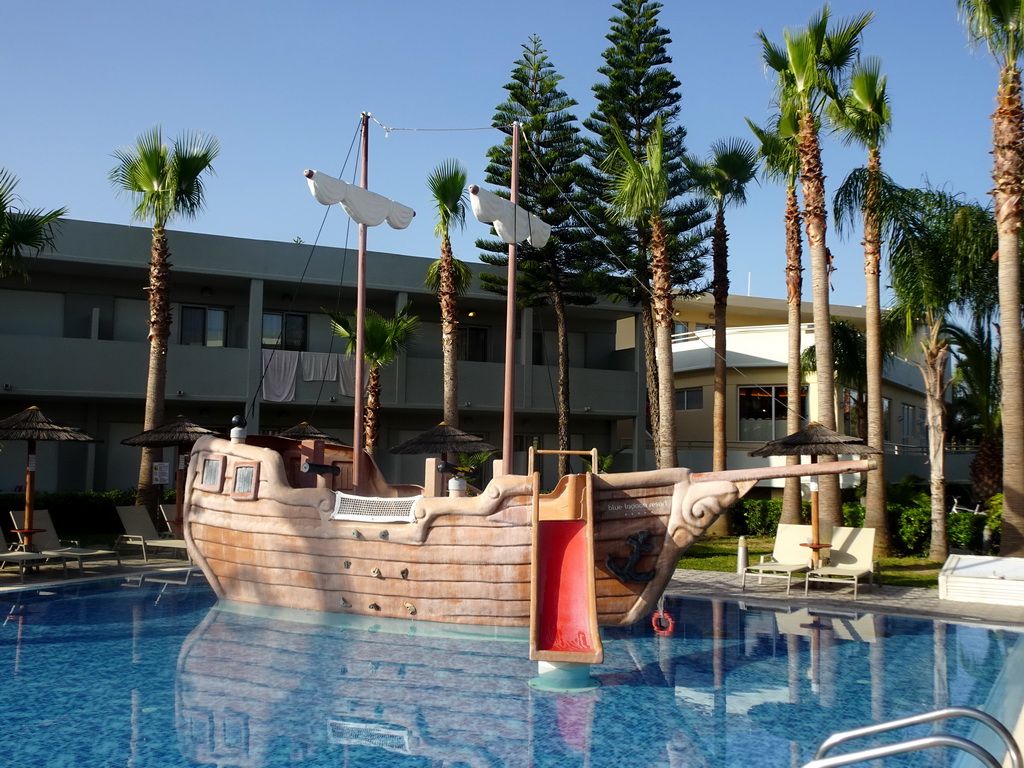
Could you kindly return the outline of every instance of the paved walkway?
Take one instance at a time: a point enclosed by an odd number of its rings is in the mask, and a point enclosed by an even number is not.
[[[114,559],[88,559],[84,561],[84,568],[80,571],[75,563],[69,563],[67,569],[68,578],[64,580],[59,564],[47,564],[27,572],[24,585],[20,582],[17,567],[10,566],[0,569],[0,593],[23,589],[35,589],[52,586],[69,585],[83,581],[122,577],[132,577],[169,571],[179,571],[191,568],[188,562],[181,558],[150,557],[148,562],[132,553],[127,558],[122,554],[120,570]]]
[[[786,595],[785,582],[779,579],[767,579],[759,586],[756,577],[747,577],[745,591],[740,590],[740,575],[732,573],[686,570],[677,570],[666,592],[669,596],[710,598],[744,602],[747,606],[768,607],[778,611],[781,607],[814,607],[824,611],[892,614],[925,618],[939,618],[957,622],[978,623],[1024,628],[1024,607],[941,600],[937,589],[861,584],[857,599],[853,600],[852,585],[813,584],[805,598],[803,580],[795,581],[790,595]]]

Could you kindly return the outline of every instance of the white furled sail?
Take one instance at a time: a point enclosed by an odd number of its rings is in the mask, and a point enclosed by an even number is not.
[[[385,221],[394,229],[405,229],[415,215],[415,210],[370,191],[336,178],[314,170],[304,171],[311,192],[317,201],[325,205],[340,204],[351,218],[358,223],[367,226],[376,226]]]
[[[547,243],[552,227],[533,214],[505,199],[476,185],[469,186],[472,210],[478,221],[493,225],[498,235],[504,243],[511,244],[526,241],[536,248],[541,248]]]

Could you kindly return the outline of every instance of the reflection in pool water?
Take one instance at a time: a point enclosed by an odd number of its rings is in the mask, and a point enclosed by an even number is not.
[[[1011,677],[1024,653],[1017,631],[853,613],[834,615],[747,608],[734,603],[667,599],[664,606],[674,623],[671,636],[658,635],[650,622],[606,632],[606,663],[591,670],[603,686],[592,692],[568,695],[537,691],[526,684],[536,673],[523,635],[496,637],[488,627],[453,628],[421,623],[359,621],[347,627],[343,617],[284,611],[260,612],[250,606],[218,605],[201,578],[178,584],[116,582],[4,595],[9,612],[0,631],[0,672],[3,676],[2,721],[9,735],[5,747],[7,764],[22,766],[240,767],[317,766],[477,766],[688,766],[798,766],[810,759],[817,744],[832,732],[954,704],[980,707],[1014,727],[1021,685]],[[928,754],[888,760],[884,765],[928,765]]]

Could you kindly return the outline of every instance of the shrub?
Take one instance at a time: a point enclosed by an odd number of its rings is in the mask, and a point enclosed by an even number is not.
[[[888,509],[891,526],[896,532],[896,539],[893,543],[903,554],[920,556],[926,554],[928,549],[930,532],[930,507],[924,507],[917,505],[889,504]]]
[[[120,489],[105,492],[85,491],[73,491],[39,492],[35,495],[34,508],[49,510],[55,527],[64,538],[107,539],[123,531],[115,507],[135,505],[136,489]],[[5,531],[10,531],[13,526],[7,511],[24,509],[24,493],[1,493],[0,498],[0,511],[3,515],[0,525]],[[161,504],[173,501],[173,490],[162,495]]]
[[[996,494],[989,499],[988,504],[988,509],[986,517],[986,528],[991,532],[992,552],[998,552],[1001,533],[1001,521],[1004,497],[1003,494]]]
[[[950,512],[947,517],[947,532],[950,545],[962,549],[978,552],[982,550],[983,533],[986,525],[986,516],[975,514],[966,510],[965,512]]]
[[[842,504],[842,513],[843,525],[849,527],[862,527],[864,522],[865,512],[863,505],[859,502],[846,502]]]
[[[775,499],[741,499],[734,508],[734,517],[742,535],[763,536],[774,536],[781,516],[782,506],[781,500]]]

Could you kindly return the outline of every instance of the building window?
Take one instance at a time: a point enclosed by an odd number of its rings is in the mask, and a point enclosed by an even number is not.
[[[786,386],[764,386],[760,387],[738,387],[739,441],[766,442],[784,437],[787,433],[788,394]],[[806,387],[801,387],[798,406],[801,417],[806,416],[806,408],[807,392]]]
[[[906,443],[914,441],[917,436],[917,425],[916,408],[912,405],[903,403],[901,406],[901,414],[900,418],[901,424],[901,438],[902,442]]]
[[[463,325],[459,327],[458,350],[457,358],[462,361],[488,362],[489,335],[489,328],[485,327]]]
[[[308,316],[301,314],[297,314],[281,312],[263,312],[262,347],[279,348],[287,350],[306,351],[307,343]]]
[[[891,398],[883,398],[883,412],[882,416],[883,426],[883,441],[891,441],[891,422],[892,402]],[[874,446],[879,448],[882,446]]]
[[[675,391],[676,407],[677,410],[698,410],[703,409],[703,387],[695,387],[697,388],[680,389]]]
[[[198,306],[180,306],[180,344],[214,347],[226,347],[227,326],[228,316],[227,310],[223,309]]]

